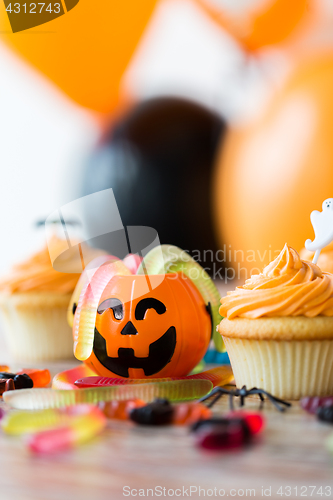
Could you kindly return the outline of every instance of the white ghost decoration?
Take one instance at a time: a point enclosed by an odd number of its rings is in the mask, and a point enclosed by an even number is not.
[[[315,238],[312,242],[309,238],[305,243],[305,247],[308,251],[315,252],[315,255],[313,259],[313,263],[317,263],[319,256],[321,250],[330,243],[333,239],[333,198],[328,198],[323,202],[322,206],[323,210],[320,212],[316,210],[311,213],[310,218],[315,234]]]

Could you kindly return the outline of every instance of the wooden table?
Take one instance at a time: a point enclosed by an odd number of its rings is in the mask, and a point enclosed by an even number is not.
[[[264,498],[262,487],[273,499],[310,497],[316,499],[333,498],[333,462],[325,446],[326,439],[333,431],[333,426],[321,423],[301,410],[297,402],[284,415],[278,412],[267,402],[263,413],[267,420],[266,429],[254,445],[243,451],[223,453],[205,452],[195,447],[193,439],[186,427],[144,428],[128,422],[110,421],[107,430],[98,438],[70,452],[48,457],[33,456],[27,451],[22,438],[10,437],[0,433],[0,500],[114,500],[134,497],[122,494],[130,489],[139,497],[140,489],[144,490],[145,498],[171,498],[172,491],[167,496],[167,490],[173,490],[182,498],[199,498],[221,498],[218,492],[236,498]],[[75,360],[66,363],[47,365],[53,373],[75,366]],[[227,410],[227,398],[215,406],[217,414]],[[0,345],[0,363],[7,360],[5,347]],[[257,400],[251,400],[246,403],[249,408],[258,408]],[[332,493],[326,496],[325,487],[332,487]],[[157,488],[154,496],[145,490]],[[320,486],[324,494],[320,496]],[[199,497],[199,488],[203,489]]]

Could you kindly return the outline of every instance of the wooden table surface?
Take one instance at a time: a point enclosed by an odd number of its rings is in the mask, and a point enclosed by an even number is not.
[[[284,415],[276,411],[270,403],[266,403],[263,412],[267,420],[266,428],[255,443],[245,450],[234,452],[209,452],[196,448],[187,427],[173,426],[159,428],[141,427],[129,422],[109,421],[107,430],[96,439],[72,451],[48,457],[33,456],[26,449],[23,438],[6,436],[0,431],[0,500],[114,500],[137,497],[150,498],[171,498],[173,492],[181,498],[219,498],[223,495],[235,498],[263,498],[267,496],[274,499],[308,497],[321,499],[333,497],[333,461],[325,446],[326,439],[333,431],[333,426],[321,423],[303,411],[296,402]],[[58,364],[44,364],[53,374],[76,365],[74,361]],[[227,409],[228,402],[226,397],[216,407],[216,412],[220,414]],[[5,348],[0,340],[0,363],[7,360]],[[252,399],[247,402],[247,408],[258,408],[257,400]]]
[[[174,426],[159,428],[141,427],[129,422],[109,421],[107,430],[96,439],[72,451],[48,457],[33,456],[26,449],[23,438],[0,435],[0,500],[105,500],[126,498],[127,488],[144,491],[155,488],[155,498],[160,491],[163,498],[168,498],[167,489],[177,490],[177,496],[186,497],[186,491],[193,498],[199,498],[199,486],[202,490],[200,497],[211,494],[218,499],[221,488],[227,496],[238,498],[250,496],[263,499],[262,489],[271,488],[271,499],[285,498],[277,492],[289,493],[288,487],[292,488],[291,498],[311,496],[312,486],[317,486],[311,498],[325,498],[329,490],[324,487],[332,486],[332,492],[328,497],[333,497],[333,465],[329,452],[325,449],[325,441],[333,431],[333,426],[321,423],[301,410],[297,402],[284,414],[278,413],[270,403],[266,403],[263,412],[267,420],[267,427],[255,444],[246,449],[236,452],[209,452],[196,448],[187,427]],[[216,407],[216,412],[220,414],[228,408],[228,402],[226,397]],[[73,366],[74,362],[50,366],[53,372]],[[247,400],[247,408],[258,408],[257,400]],[[324,496],[319,494],[322,485]]]

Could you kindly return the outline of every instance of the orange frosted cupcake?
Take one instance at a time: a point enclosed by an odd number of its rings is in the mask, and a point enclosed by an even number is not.
[[[260,387],[281,398],[298,399],[303,396],[325,395],[333,394],[333,274],[322,272],[317,265],[307,261],[303,261],[295,250],[285,245],[279,256],[263,270],[261,274],[252,276],[245,284],[221,299],[220,314],[225,317],[218,327],[229,355],[237,386]]]
[[[48,249],[44,248],[43,250],[35,254],[28,260],[14,267],[9,276],[0,281],[0,308],[2,324],[11,355],[17,361],[31,362],[62,359],[73,357],[73,344],[71,328],[67,325],[67,309],[70,299],[80,275],[79,273],[59,272],[53,269],[50,259]],[[52,248],[57,250],[59,255],[67,248],[67,244],[64,240],[53,237]],[[85,247],[85,264],[105,252]],[[74,257],[67,253],[63,256],[62,268],[75,269]]]

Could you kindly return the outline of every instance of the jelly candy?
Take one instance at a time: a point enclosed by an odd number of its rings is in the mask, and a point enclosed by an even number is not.
[[[15,385],[14,380],[10,378],[11,379],[7,379],[5,385],[5,389],[4,393],[6,391],[14,390],[16,389]]]
[[[33,388],[33,382],[32,380],[26,373],[22,373],[18,374],[6,372],[0,372],[0,379],[3,380],[7,379],[11,379],[13,380],[15,385],[15,389]]]
[[[69,370],[66,370],[57,374],[53,377],[52,386],[53,389],[59,389],[63,390],[74,389],[74,390],[79,388],[74,384],[77,379],[79,379],[94,376],[97,374],[89,367],[83,363],[78,366]]]
[[[33,382],[31,378],[25,373],[21,373],[23,374],[17,374],[13,379],[15,385],[15,389],[28,389],[33,387]]]
[[[181,403],[174,406],[175,411],[173,418],[173,423],[177,425],[192,424],[199,420],[206,419],[210,418],[212,414],[211,410],[201,403],[193,402],[195,403]]]
[[[17,372],[17,375],[26,374],[32,379],[34,388],[39,388],[47,386],[50,382],[51,381],[51,377],[50,373],[48,369],[22,369],[21,371]]]
[[[7,372],[0,372],[0,379],[10,379],[8,378],[15,379],[13,378],[17,375],[15,373]]]
[[[318,408],[320,407],[324,407],[333,405],[333,396],[319,397],[315,396],[317,397],[305,397],[300,400],[300,404],[303,409],[312,414],[315,414]]]
[[[42,431],[31,436],[28,441],[28,446],[30,450],[36,453],[52,453],[70,449],[92,438],[98,434],[106,427],[107,421],[106,417],[98,407],[93,406],[85,413],[76,415],[74,414],[66,424],[54,429]]]
[[[243,418],[245,421],[251,432],[251,434],[256,434],[260,433],[263,429],[265,425],[265,421],[263,416],[259,413],[255,412],[237,411],[233,411],[235,412],[231,412],[226,416],[230,419],[231,418]]]
[[[57,425],[67,423],[68,417],[64,409],[60,410],[48,409],[50,410],[44,410],[32,412],[30,411],[25,411],[9,412],[1,422],[2,429],[7,433],[17,435],[25,433],[30,433],[38,431],[42,429],[51,428]]]
[[[0,380],[0,395],[1,395],[6,391],[15,389],[15,385],[14,384],[13,379],[9,378],[8,379],[2,378]]]
[[[31,389],[24,389],[20,391],[8,391],[3,394],[4,401],[10,406],[17,409],[26,409],[31,410],[51,408],[57,408],[85,403],[94,404],[102,401],[140,399],[149,402],[153,400],[157,397],[166,398],[172,401],[184,401],[197,399],[210,392],[212,388],[212,383],[207,380],[182,380],[178,381],[172,381],[144,384],[91,388],[76,390]]]
[[[134,400],[122,401],[112,401],[104,403],[100,406],[104,413],[107,418],[113,418],[117,419],[124,420],[128,419],[130,413],[133,409],[138,408],[145,405],[146,403],[138,398]]]
[[[181,380],[208,380],[212,382],[213,386],[220,385],[224,385],[232,381],[234,377],[230,366],[221,366],[201,373],[184,377],[174,378],[161,378],[139,379],[135,379],[113,378],[97,376],[91,376],[82,378],[75,381],[75,385],[81,388],[96,387],[104,387],[118,385],[140,384],[147,383],[154,383]]]
[[[67,425],[73,417],[90,413],[93,407],[90,405],[75,405],[77,406],[58,409],[51,409],[36,411],[22,411],[8,412],[1,422],[1,427],[6,434],[18,435],[26,433],[33,433],[42,430],[54,428],[54,427]]]
[[[263,417],[259,414],[253,413],[234,412],[223,418],[214,418],[198,421],[192,427],[192,431],[194,432],[197,445],[204,448],[214,450],[218,450],[238,448],[248,444],[252,439],[254,435],[259,433],[263,429],[264,423]]]
[[[333,423],[333,404],[329,405],[331,406],[321,406],[316,410],[316,414],[319,420],[330,423]]]
[[[134,408],[130,413],[130,419],[135,422],[142,425],[164,425],[172,423],[174,412],[174,408],[167,399],[156,399],[155,401],[139,408]]]
[[[215,419],[217,420],[205,421],[205,426],[199,427],[195,434],[196,444],[201,447],[212,450],[221,450],[241,447],[247,444],[250,440],[251,433],[244,420],[240,419]]]

